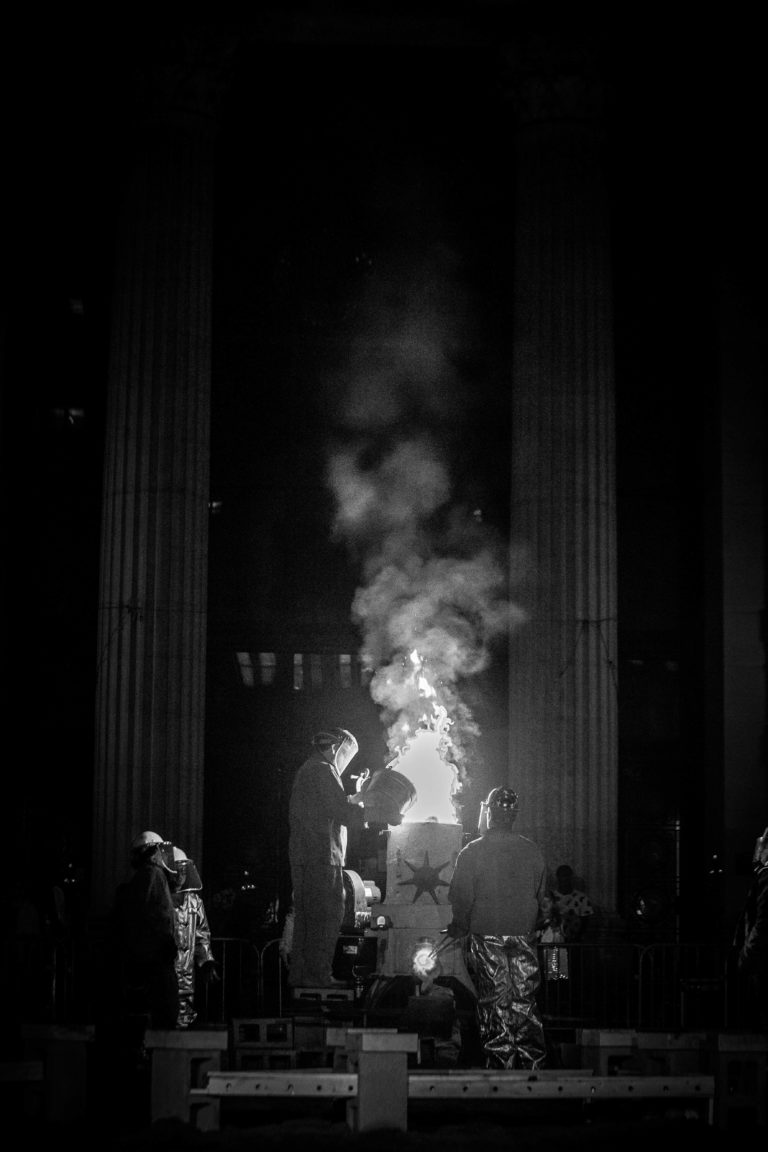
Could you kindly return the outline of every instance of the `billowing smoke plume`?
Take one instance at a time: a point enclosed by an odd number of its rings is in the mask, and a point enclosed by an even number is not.
[[[436,703],[446,709],[450,722],[450,756],[461,772],[468,741],[480,734],[470,710],[461,697],[462,683],[488,668],[494,639],[504,634],[519,611],[509,602],[509,557],[503,541],[485,522],[480,509],[464,502],[454,488],[451,465],[462,448],[462,417],[472,394],[472,381],[461,379],[461,343],[456,334],[468,332],[468,317],[454,280],[451,254],[441,251],[440,260],[392,270],[379,282],[373,277],[367,298],[357,307],[361,325],[351,343],[352,356],[343,387],[344,433],[328,462],[328,481],[336,502],[334,535],[347,543],[360,563],[363,576],[351,609],[362,636],[362,659],[371,675],[370,689],[387,727],[388,746],[394,754],[425,717],[424,679],[429,681]]]

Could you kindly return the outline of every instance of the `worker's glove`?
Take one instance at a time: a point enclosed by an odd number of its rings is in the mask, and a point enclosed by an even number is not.
[[[370,780],[370,770],[366,767],[356,778],[355,790],[358,794],[364,791]]]
[[[455,939],[465,935],[465,931],[452,921],[446,928],[441,931],[441,934],[445,935],[449,938]]]
[[[209,985],[219,983],[221,978],[214,960],[207,960],[200,968],[200,974],[204,982]]]

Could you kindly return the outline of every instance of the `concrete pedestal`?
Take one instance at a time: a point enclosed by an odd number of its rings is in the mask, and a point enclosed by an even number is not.
[[[418,1051],[418,1036],[413,1033],[399,1033],[395,1030],[348,1029],[346,1040],[347,1070],[358,1075],[358,1095],[347,1102],[347,1124],[354,1133],[379,1129],[407,1131],[408,1093],[407,1053]]]
[[[81,1029],[63,1027],[55,1025],[25,1025],[22,1033],[25,1061],[42,1060],[44,1071],[43,1081],[44,1113],[47,1121],[57,1125],[64,1125],[81,1122],[86,1118],[88,1103],[87,1091],[88,1075],[88,1045],[93,1039],[93,1026],[87,1026]]]
[[[209,1072],[221,1070],[222,1052],[227,1051],[229,1043],[228,1030],[150,1030],[146,1033],[145,1045],[151,1056],[151,1119],[153,1123],[159,1119],[175,1118],[187,1123],[193,1119],[190,1091],[203,1085]],[[215,1098],[193,1105],[197,1111],[194,1120],[199,1130],[217,1129],[219,1125],[219,1101]]]
[[[743,1130],[756,1127],[765,1127],[768,1117],[768,1035],[752,1033],[718,1033],[716,1040],[717,1124],[719,1128]]]

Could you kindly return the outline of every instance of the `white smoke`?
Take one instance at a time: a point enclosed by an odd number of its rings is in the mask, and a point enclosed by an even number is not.
[[[469,741],[481,733],[461,694],[462,683],[489,668],[494,640],[506,633],[521,611],[509,601],[509,556],[502,539],[484,522],[481,512],[456,497],[452,477],[452,460],[462,447],[462,417],[473,395],[474,382],[460,378],[461,342],[470,330],[466,306],[456,287],[454,257],[441,249],[439,262],[391,266],[378,282],[375,276],[357,310],[360,327],[350,343],[351,353],[340,396],[346,440],[328,458],[327,480],[335,499],[334,536],[346,542],[360,561],[363,580],[354,597],[352,615],[362,635],[362,659],[370,674],[370,691],[387,727],[388,748],[395,754],[424,719],[426,702],[414,676],[414,652],[438,703],[450,716],[451,758],[461,770]]]

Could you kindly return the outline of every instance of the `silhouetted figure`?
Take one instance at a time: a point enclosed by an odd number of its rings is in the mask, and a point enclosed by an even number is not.
[[[734,944],[737,950],[738,971],[745,977],[754,996],[759,1028],[768,1030],[768,826],[755,842],[752,862],[753,876],[736,930]]]
[[[586,926],[595,911],[585,892],[576,887],[572,867],[562,863],[555,872],[555,883],[549,893],[550,909],[550,922],[541,934],[540,943],[543,947],[542,955],[544,974],[556,998],[550,1003],[558,1015],[582,1014],[586,1007],[585,968],[579,946],[583,940]]]
[[[128,1126],[140,1127],[148,1122],[150,1109],[150,1061],[145,1045],[146,1028],[175,1029],[179,1002],[175,960],[177,955],[175,913],[168,882],[172,875],[172,845],[154,832],[143,832],[132,843],[129,858],[133,873],[129,881],[117,887],[111,916],[106,926],[103,955],[98,973],[95,1013],[94,1105],[107,1125],[116,1112],[125,1117]]]
[[[134,872],[128,883],[118,886],[115,901],[112,942],[115,949],[114,961],[126,1015],[145,1016],[153,1029],[171,1029],[176,1027],[179,1001],[175,963],[177,955],[176,918],[169,881],[174,874],[172,845],[153,832],[142,832],[131,845],[130,862]]]
[[[585,931],[590,919],[594,914],[594,909],[589,899],[584,891],[575,887],[573,870],[568,864],[562,864],[556,870],[556,886],[551,890],[552,916],[561,928],[563,939],[566,943],[575,943],[583,940]]]

